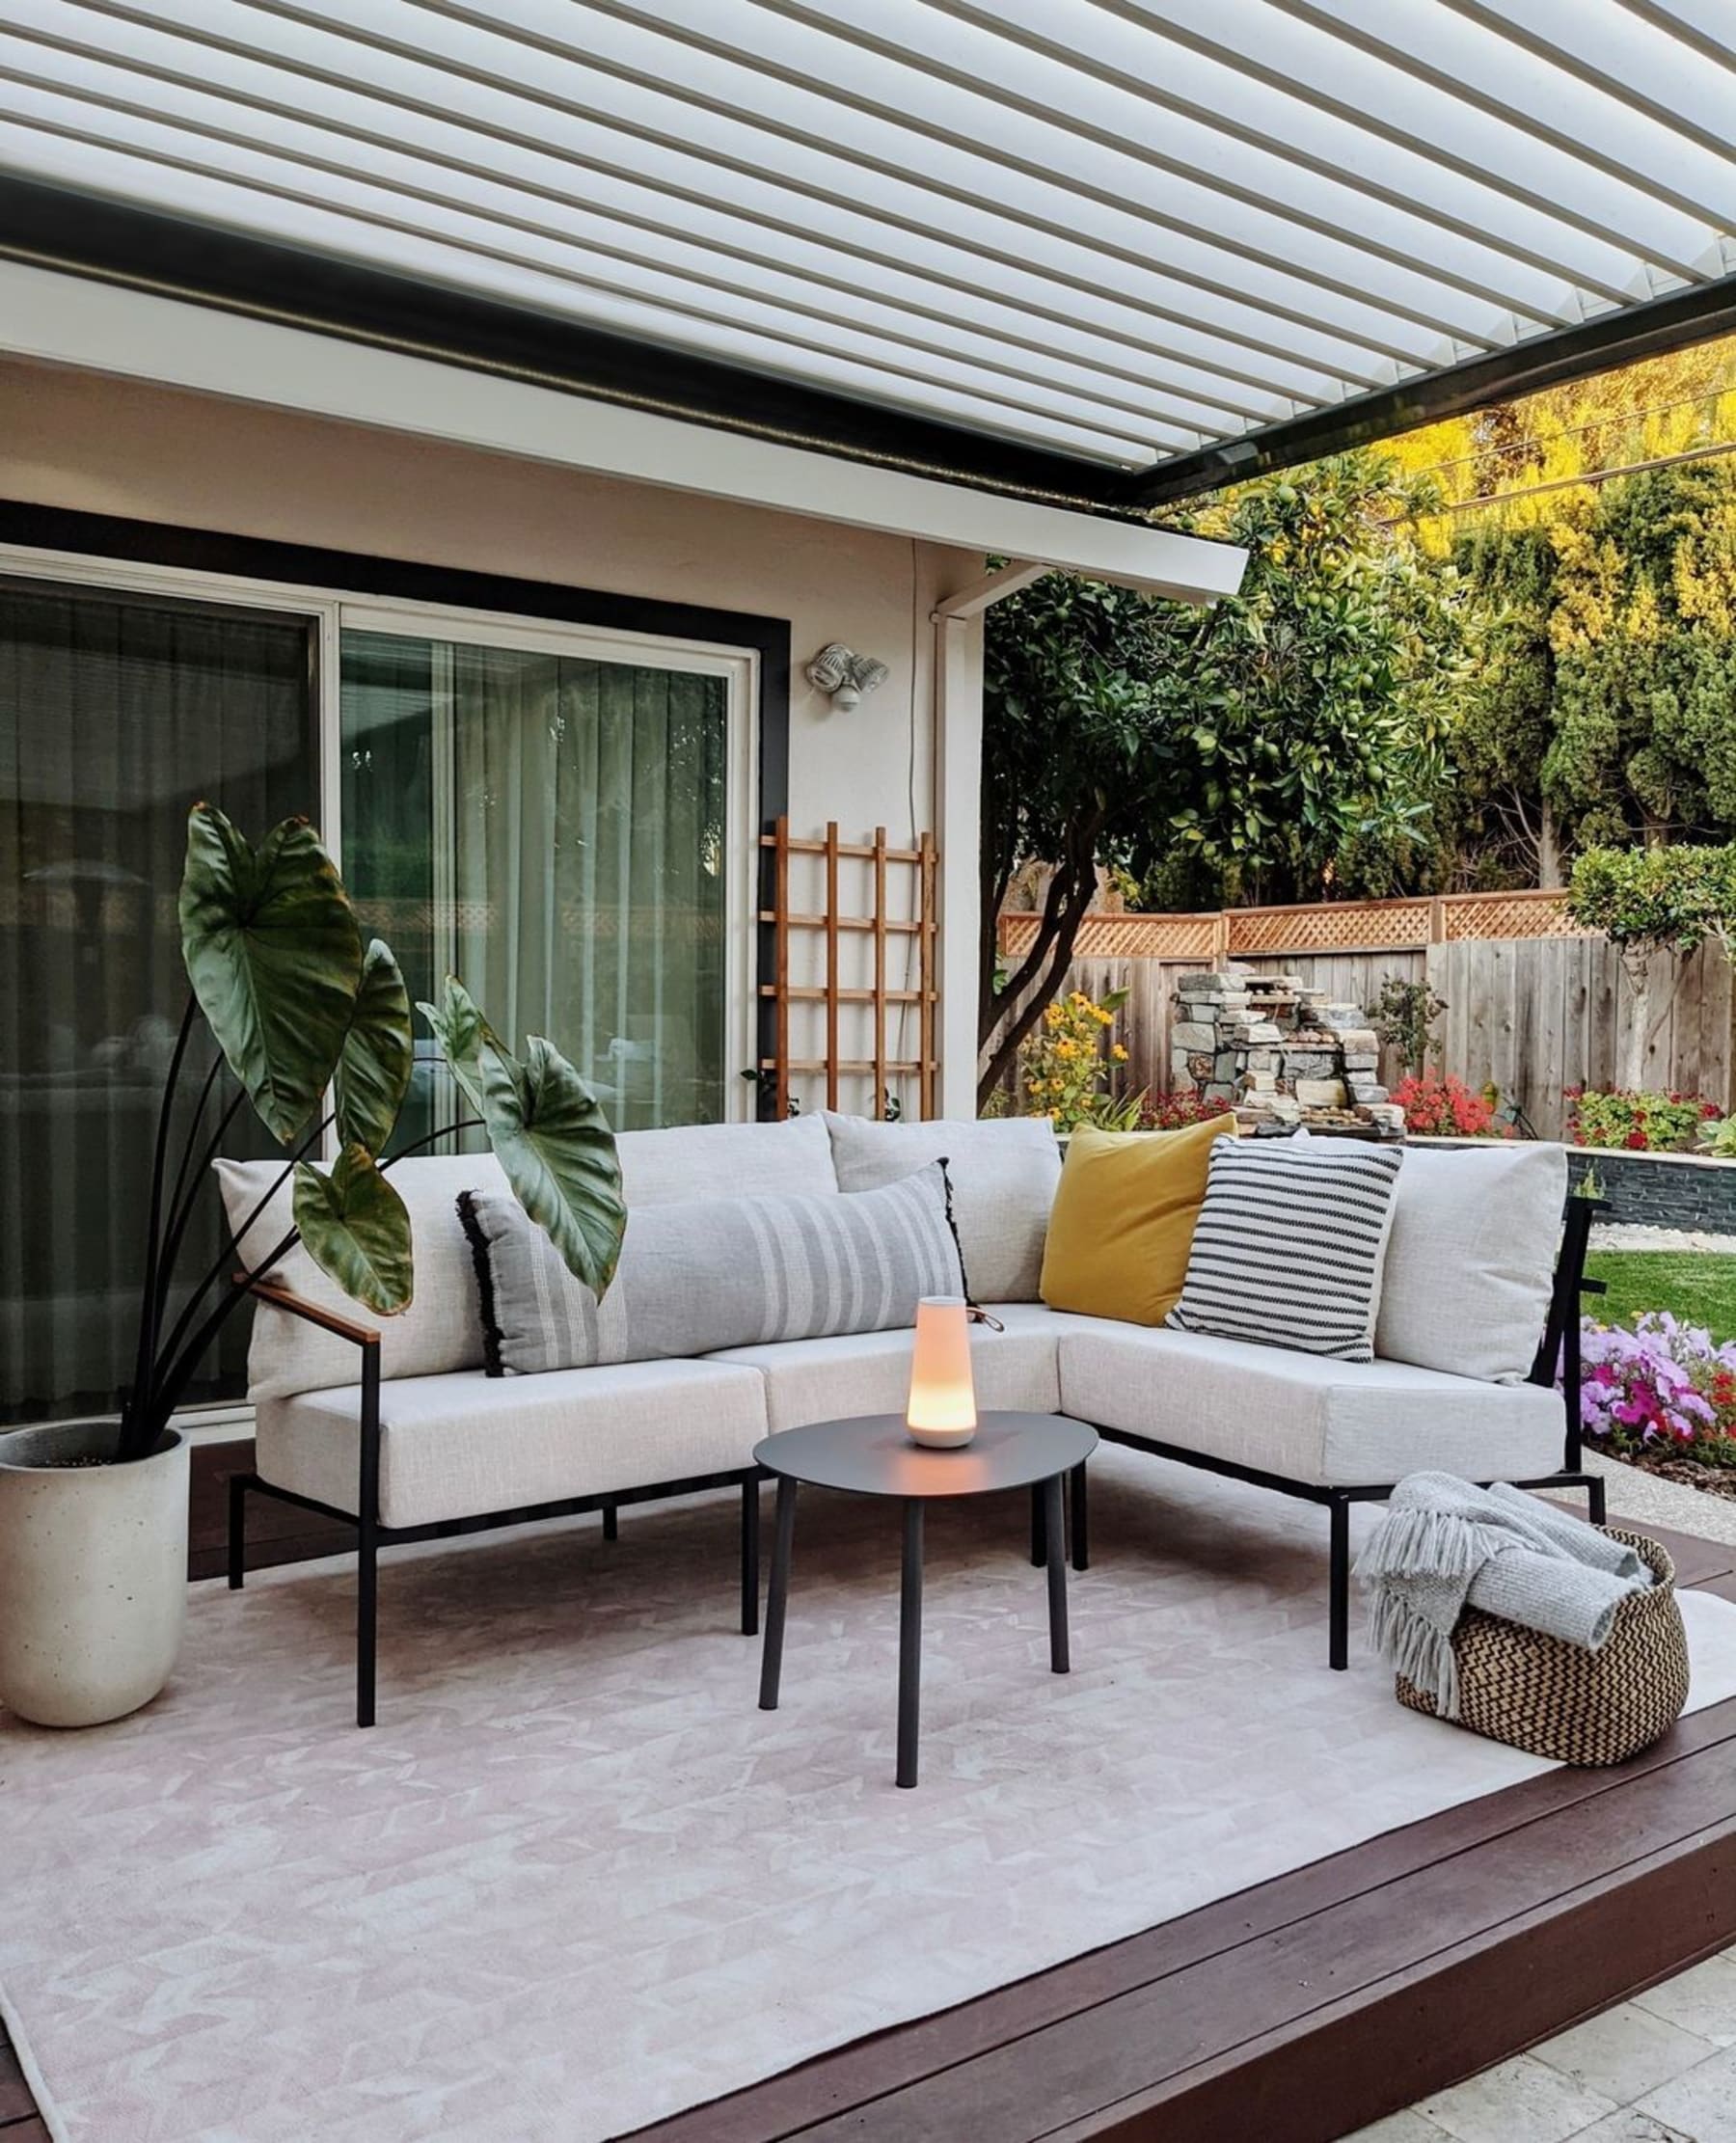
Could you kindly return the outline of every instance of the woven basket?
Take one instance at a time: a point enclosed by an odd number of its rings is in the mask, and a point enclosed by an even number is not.
[[[1658,1740],[1678,1718],[1688,1698],[1689,1669],[1686,1635],[1675,1594],[1673,1562],[1662,1545],[1639,1535],[1610,1528],[1610,1537],[1635,1549],[1654,1574],[1652,1587],[1622,1600],[1605,1647],[1594,1653],[1472,1608],[1465,1609],[1451,1637],[1460,1684],[1460,1725],[1555,1762],[1589,1767],[1619,1763]],[[1435,1717],[1434,1700],[1398,1675],[1396,1695],[1409,1708]]]

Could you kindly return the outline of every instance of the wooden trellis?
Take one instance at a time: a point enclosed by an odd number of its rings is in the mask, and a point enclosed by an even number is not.
[[[871,843],[842,843],[836,822],[828,823],[824,839],[792,838],[786,817],[760,842],[771,857],[771,906],[760,909],[760,923],[770,929],[773,978],[760,987],[772,1009],[770,1052],[759,1059],[762,1081],[772,1090],[777,1118],[788,1115],[794,1077],[824,1077],[827,1107],[840,1107],[844,1080],[869,1081],[866,1114],[881,1115],[893,1080],[916,1082],[917,1113],[924,1118],[936,1113],[936,851],[932,833],[923,831],[914,849],[889,847],[885,827],[877,827]],[[792,1055],[792,1010],[800,1004],[818,1007],[825,1039],[822,1055]],[[870,892],[865,914],[841,911],[840,864],[867,864]],[[819,909],[793,907],[792,860],[815,858],[822,872]],[[799,935],[816,936],[823,948],[822,979],[809,983],[793,980],[792,943]],[[889,946],[915,938],[917,987],[893,987],[888,981]],[[873,980],[857,985],[844,981],[843,945],[867,934]],[[915,1057],[895,1055],[890,1030],[909,1005],[917,1008],[918,1045]],[[853,1025],[868,1024],[868,1047],[845,1055],[840,1014],[854,1007]],[[888,903],[890,873],[913,873],[913,900]]]

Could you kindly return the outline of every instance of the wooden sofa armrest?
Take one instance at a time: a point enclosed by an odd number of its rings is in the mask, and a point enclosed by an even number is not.
[[[329,1310],[299,1296],[279,1282],[238,1271],[232,1278],[235,1286],[276,1308],[301,1318],[364,1348],[378,1348],[380,1335],[378,1329]]]

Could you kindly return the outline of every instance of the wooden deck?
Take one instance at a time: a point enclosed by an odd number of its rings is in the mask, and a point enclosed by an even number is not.
[[[1651,1751],[1614,1771],[1552,1773],[1381,1837],[943,2013],[846,2048],[721,2101],[637,2132],[638,2143],[1327,2143],[1596,2012],[1736,1940],[1736,1699],[1690,1717]],[[1736,1551],[1667,1533],[1681,1582],[1736,1599]],[[0,2143],[47,2139],[13,2052],[0,2035]],[[275,1561],[309,1550],[288,1538],[264,1550]]]

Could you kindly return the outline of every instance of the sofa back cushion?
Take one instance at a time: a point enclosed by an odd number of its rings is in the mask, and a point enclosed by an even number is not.
[[[1563,1148],[1535,1141],[1471,1149],[1407,1149],[1397,1187],[1375,1339],[1380,1357],[1499,1383],[1519,1383],[1528,1376],[1547,1320],[1566,1190],[1567,1169]]]
[[[752,1196],[631,1207],[616,1276],[601,1301],[572,1276],[546,1236],[505,1189],[467,1191],[458,1203],[475,1256],[489,1372],[522,1374],[639,1360],[704,1355],[727,1347],[910,1326],[921,1296],[962,1292],[960,1259],[947,1212],[946,1173],[936,1163],[880,1190],[859,1195]]]
[[[1044,1246],[1061,1167],[1060,1151],[1047,1119],[1020,1118],[975,1121],[939,1119],[889,1124],[827,1111],[826,1116],[840,1190],[849,1193],[868,1191],[896,1180],[937,1157],[947,1159],[967,1289],[981,1302],[1033,1302],[1040,1299]]]
[[[390,1176],[411,1213],[415,1296],[402,1315],[380,1322],[382,1376],[390,1379],[481,1368],[485,1351],[473,1258],[455,1205],[459,1192],[475,1189],[511,1197],[497,1160],[487,1154],[414,1155],[391,1165]],[[819,1117],[780,1123],[693,1126],[619,1134],[617,1145],[629,1210],[746,1192],[837,1194],[830,1141]],[[360,1373],[355,1346],[262,1303],[257,1306],[249,1360],[249,1397],[258,1400],[353,1383]],[[216,1163],[230,1227],[236,1230],[285,1170],[282,1160]],[[298,1295],[354,1317],[358,1310],[297,1245],[273,1270],[273,1277]],[[291,1187],[285,1183],[241,1246],[248,1263],[263,1259],[292,1229]]]
[[[389,1378],[434,1374],[481,1366],[483,1336],[470,1254],[454,1207],[458,1192],[481,1185],[510,1196],[494,1155],[410,1156],[391,1168],[390,1175],[411,1216],[415,1288],[410,1305],[395,1317],[376,1318],[349,1300],[298,1243],[271,1269],[271,1279],[317,1305],[379,1326],[382,1374]],[[356,1383],[361,1371],[357,1346],[265,1303],[257,1304],[249,1356],[249,1397],[256,1401]],[[236,1232],[285,1169],[280,1160],[216,1162],[230,1229]],[[241,1256],[251,1267],[266,1257],[292,1229],[291,1185],[285,1182],[240,1242]]]
[[[1396,1185],[1403,1158],[1400,1150],[1319,1139],[1301,1144],[1276,1139],[1216,1140],[1210,1150],[1207,1194],[1195,1231],[1181,1298],[1165,1320],[1169,1327],[1351,1361],[1370,1362]]]
[[[1193,1235],[1206,1192],[1208,1162],[1214,1141],[1236,1133],[1236,1118],[1227,1114],[1170,1132],[1114,1133],[1082,1126],[1071,1134],[1051,1213],[1042,1267],[1042,1295],[1051,1308],[1149,1325],[1160,1325],[1181,1294]]]
[[[824,1121],[814,1115],[778,1122],[684,1126],[621,1133],[616,1141],[628,1208],[690,1200],[749,1195],[821,1195],[836,1193],[840,1187]]]

